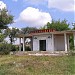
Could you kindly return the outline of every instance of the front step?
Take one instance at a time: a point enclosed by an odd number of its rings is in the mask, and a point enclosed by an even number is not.
[[[19,56],[26,55],[27,55],[40,56],[44,56],[42,55],[48,56],[52,56],[50,55],[54,56],[58,56],[67,55],[69,54],[64,51],[56,51],[52,52],[42,51],[28,51],[22,52],[24,51],[17,51],[19,52],[14,52],[14,54]]]

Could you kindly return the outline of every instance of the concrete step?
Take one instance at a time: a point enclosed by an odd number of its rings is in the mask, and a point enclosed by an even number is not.
[[[23,51],[25,52],[21,51],[17,51],[13,53],[13,54],[21,56],[23,55],[27,55],[40,56],[44,56],[42,55],[48,56],[52,55],[53,56],[57,56],[60,55],[58,56],[67,55],[69,54],[63,51],[62,52],[56,51],[52,52],[42,51]]]

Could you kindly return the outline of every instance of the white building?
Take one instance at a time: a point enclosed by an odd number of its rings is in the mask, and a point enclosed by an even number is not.
[[[69,37],[73,35],[74,37],[74,47],[75,45],[75,30],[71,30],[61,31],[57,31],[50,29],[47,29],[43,30],[38,30],[34,31],[29,34],[25,35],[26,34],[18,34],[19,40],[19,49],[21,52],[21,42],[23,42],[23,51],[25,51],[25,47],[26,43],[25,42],[26,38],[30,38],[31,40],[31,50],[34,51],[52,51],[50,52],[57,51],[63,51],[67,52],[68,51],[70,46],[69,41]]]

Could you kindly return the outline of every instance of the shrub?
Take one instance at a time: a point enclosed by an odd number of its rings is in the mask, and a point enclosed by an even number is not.
[[[2,43],[0,45],[0,54],[8,54],[10,51],[10,46],[8,44]]]
[[[27,51],[31,51],[31,48],[29,46],[25,46],[25,50]]]
[[[0,46],[0,54],[9,54],[11,50],[12,51],[16,51],[17,49],[17,47],[13,45],[6,43],[1,43]]]
[[[69,51],[69,53],[68,54],[72,56],[75,56],[75,51]]]
[[[14,45],[11,45],[11,51],[18,51],[19,49],[19,47]]]

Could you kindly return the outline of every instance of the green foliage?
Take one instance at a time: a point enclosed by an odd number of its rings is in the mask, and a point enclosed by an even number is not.
[[[2,29],[0,29],[0,43],[4,41],[5,37],[5,36]]]
[[[7,35],[1,32],[2,29],[6,29],[8,26],[6,25],[13,23],[13,16],[9,14],[7,9],[4,9],[0,10],[0,42],[2,42],[6,36]]]
[[[27,28],[22,28],[22,33],[27,34],[31,31],[37,30],[37,28],[35,27],[25,27]]]
[[[19,49],[15,46],[10,44],[4,43],[0,43],[0,54],[9,54],[10,52],[11,51],[15,51]]]
[[[5,33],[6,37],[10,34],[11,30],[8,28],[4,30],[4,35]]]
[[[73,23],[72,24],[73,28],[71,29],[75,30],[75,22]]]
[[[13,23],[13,16],[9,14],[7,10],[5,9],[1,10],[0,11],[0,29],[5,29],[9,26],[6,25]]]
[[[9,36],[11,44],[16,40],[14,40],[16,37],[16,35],[19,31],[19,29],[14,28],[13,27],[11,31],[10,29]]]
[[[12,37],[16,37],[16,35],[19,31],[19,29],[13,28],[12,27],[12,31],[11,29],[9,33]]]
[[[25,50],[27,51],[31,51],[31,48],[29,46],[25,46]]]
[[[13,28],[12,29],[8,28],[4,31],[4,35],[7,36],[9,36],[11,44],[15,41],[16,35],[19,31],[19,29]]]
[[[0,46],[0,54],[8,54],[11,50],[11,45],[3,43],[1,43]]]
[[[74,38],[72,34],[70,37],[69,43],[70,41],[70,49],[73,50],[74,50]]]
[[[0,36],[0,42],[4,42],[3,41],[5,37],[5,35],[1,33]]]
[[[69,30],[70,28],[69,27],[69,23],[68,25],[66,20],[59,21],[61,20],[56,21],[52,20],[52,23],[47,22],[49,23],[47,23],[46,28],[49,29],[54,29],[58,31]],[[45,27],[45,26],[43,27],[44,29]]]
[[[19,46],[13,45],[11,45],[11,51],[18,51],[19,50]]]

